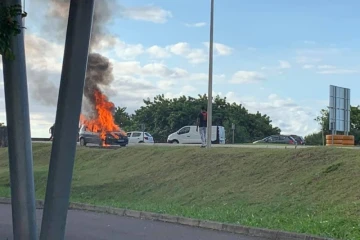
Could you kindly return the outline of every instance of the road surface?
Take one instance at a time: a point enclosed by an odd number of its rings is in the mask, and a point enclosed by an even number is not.
[[[298,145],[298,146],[294,145],[280,144],[212,144],[212,147],[217,148],[259,148],[280,149],[301,149],[315,147],[317,146]],[[200,147],[200,144],[180,144],[160,143],[156,143],[152,144],[146,143],[142,143],[134,144],[132,143],[127,145],[127,147],[132,147],[147,146],[151,147],[152,146],[158,146],[173,147],[177,146],[192,147]],[[336,148],[351,149],[360,150],[360,147],[356,146],[353,147],[351,146],[347,147],[338,147]],[[33,141],[33,143],[45,143],[50,144],[53,142],[49,141]],[[90,144],[86,145],[92,147],[97,146],[95,145]],[[76,144],[79,146],[79,143]]]
[[[219,148],[269,148],[286,149],[305,148],[314,147],[312,146],[305,146],[301,145],[297,146],[293,145],[285,145],[267,144],[269,145],[261,144],[212,144],[212,147]],[[159,146],[174,147],[178,146],[191,147],[200,147],[200,144],[176,144],[162,143],[158,143],[152,144],[146,143],[132,144],[132,143],[127,145],[127,147],[146,146]],[[49,141],[33,141],[33,143],[45,143],[50,144],[53,142]],[[90,144],[87,145],[90,146],[94,146],[96,145]],[[79,143],[76,144],[79,145]]]
[[[215,231],[167,223],[152,221],[98,213],[69,210],[68,214],[65,239],[68,240],[128,240],[220,240],[266,240],[261,238],[243,236]],[[12,226],[11,205],[0,204],[0,240],[13,240],[12,233]],[[41,223],[42,210],[37,210],[37,222],[39,227]]]

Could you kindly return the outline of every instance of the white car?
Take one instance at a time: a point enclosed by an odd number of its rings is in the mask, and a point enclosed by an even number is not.
[[[185,126],[183,127],[177,131],[169,135],[167,141],[168,143],[179,144],[201,144],[201,137],[199,131],[196,131],[196,126]],[[225,128],[222,126],[212,126],[212,138],[211,136],[212,143],[225,144]]]
[[[146,132],[137,131],[133,131],[131,132],[127,132],[128,139],[128,143],[154,143],[154,140],[150,133]]]

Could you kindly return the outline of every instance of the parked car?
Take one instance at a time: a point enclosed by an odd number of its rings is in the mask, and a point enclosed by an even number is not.
[[[126,133],[129,140],[129,143],[154,143],[154,140],[151,134],[147,132],[135,131],[131,132]]]
[[[86,125],[82,125],[79,131],[79,141],[81,146],[85,146],[90,143],[91,144],[101,145],[104,143],[103,142],[100,137],[100,133],[91,131]],[[124,135],[120,132],[107,132],[106,135],[105,144],[108,145],[115,145],[126,146],[128,143],[128,139],[127,135]]]
[[[179,144],[201,144],[201,138],[200,133],[196,130],[196,126],[184,126],[177,131],[169,135],[167,141],[168,143]],[[225,144],[225,128],[222,126],[212,126],[212,138],[211,136],[212,143],[217,144]]]
[[[293,135],[289,135],[296,140],[298,145],[305,145],[305,141],[303,137],[301,136]]]
[[[261,143],[278,144],[287,144],[296,145],[297,143],[295,139],[288,135],[273,135],[265,138],[264,139],[253,142],[253,144]]]

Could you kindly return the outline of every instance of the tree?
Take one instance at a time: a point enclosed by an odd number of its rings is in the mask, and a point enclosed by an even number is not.
[[[116,124],[120,126],[124,131],[128,131],[131,130],[132,126],[132,121],[131,117],[126,111],[126,107],[117,107],[115,110],[114,119]]]
[[[327,132],[331,131],[329,129],[329,111],[325,109],[322,109],[319,116],[315,118],[315,121],[317,121],[323,131],[327,133]]]
[[[11,50],[10,41],[11,43],[11,38],[21,33],[21,25],[18,21],[14,20],[16,16],[22,15],[20,16],[25,17],[26,17],[27,13],[25,11],[23,14],[21,5],[5,6],[4,3],[0,3],[0,55],[3,55],[5,58],[10,59],[14,59],[15,56],[13,54]]]
[[[325,141],[323,136],[322,131],[314,133],[308,135],[305,137],[305,141],[307,145],[318,145],[320,146],[324,144],[323,141],[323,140]]]
[[[162,95],[157,95],[152,101],[149,99],[143,100],[145,105],[136,110],[134,115],[130,117],[131,124],[128,125],[135,130],[143,123],[145,123],[146,131],[150,132],[158,142],[165,142],[169,134],[176,131],[186,125],[195,125],[201,106],[207,107],[207,95],[198,95],[198,98],[182,96],[178,98],[169,99]],[[240,104],[233,103],[229,104],[226,99],[219,96],[215,96],[213,102],[213,124],[224,126],[230,141],[231,125],[235,122],[236,128],[235,143],[248,142],[260,139],[266,136],[280,133],[280,129],[272,126],[270,118],[266,115],[258,113],[254,114],[248,113],[247,109]],[[124,109],[118,108],[116,114],[124,116]]]

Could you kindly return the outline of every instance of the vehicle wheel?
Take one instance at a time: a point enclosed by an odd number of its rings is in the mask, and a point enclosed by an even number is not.
[[[122,144],[119,146],[123,147],[126,147],[126,144]]]
[[[174,140],[173,139],[172,144],[179,144],[179,141],[178,140]]]
[[[145,143],[143,141],[139,141],[139,143]]]
[[[80,141],[80,146],[86,146],[86,143],[84,138],[81,138]]]

